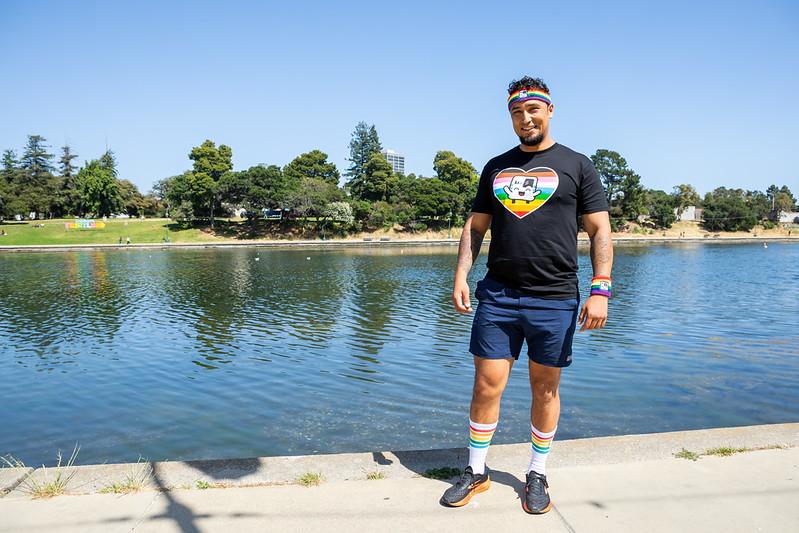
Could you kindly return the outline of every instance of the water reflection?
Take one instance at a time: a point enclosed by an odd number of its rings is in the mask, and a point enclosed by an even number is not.
[[[442,247],[277,250],[264,249],[73,252],[54,254],[0,254],[0,386],[6,394],[5,428],[0,435],[0,453],[14,453],[28,462],[52,462],[55,450],[81,441],[83,462],[134,460],[142,453],[153,459],[203,458],[461,445],[473,369],[467,343],[472,316],[453,313],[450,295],[456,248]],[[774,244],[765,252],[760,246],[674,245],[618,248],[608,329],[575,336],[575,364],[564,374],[562,436],[569,437],[799,420],[799,330],[799,246]],[[528,392],[525,371],[517,364],[505,400],[497,442],[525,441]],[[590,282],[590,261],[584,249],[580,257],[581,288]],[[469,279],[472,290],[486,269],[482,256]],[[348,421],[331,428],[331,419]],[[276,437],[271,427],[285,428]]]

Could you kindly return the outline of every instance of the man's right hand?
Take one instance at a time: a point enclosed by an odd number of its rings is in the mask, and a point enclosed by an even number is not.
[[[452,297],[455,308],[457,312],[466,314],[472,311],[470,300],[470,289],[468,283],[465,281],[456,281],[455,284]]]

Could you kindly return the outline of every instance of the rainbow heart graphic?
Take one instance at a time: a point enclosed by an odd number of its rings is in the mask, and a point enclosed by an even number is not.
[[[493,185],[494,194],[506,209],[521,219],[541,207],[555,192],[559,183],[559,178],[555,171],[547,167],[537,167],[528,171],[518,168],[507,168],[498,173],[494,180]]]

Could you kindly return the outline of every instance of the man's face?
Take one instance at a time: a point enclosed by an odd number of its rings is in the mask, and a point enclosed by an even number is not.
[[[514,130],[523,145],[530,146],[536,146],[542,142],[548,135],[549,122],[555,107],[538,100],[529,100],[514,104],[511,109],[511,116]]]

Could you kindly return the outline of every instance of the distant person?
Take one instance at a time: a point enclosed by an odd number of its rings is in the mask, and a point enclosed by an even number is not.
[[[122,238],[120,235],[118,242],[119,245],[122,245]]]
[[[539,78],[525,77],[510,84],[507,105],[519,145],[490,160],[483,169],[475,199],[461,237],[452,298],[457,312],[472,312],[467,275],[476,260],[486,231],[490,228],[492,237],[488,256],[486,277],[477,284],[475,297],[479,301],[472,326],[470,348],[474,360],[475,374],[469,421],[469,463],[458,482],[443,493],[441,504],[456,507],[463,506],[476,494],[488,489],[490,480],[485,458],[499,419],[500,400],[513,365],[526,341],[532,398],[531,413],[531,457],[527,469],[523,509],[530,514],[544,514],[551,509],[546,472],[547,457],[556,432],[560,411],[559,383],[562,369],[572,363],[572,340],[578,321],[582,330],[603,328],[607,320],[613,253],[607,199],[599,177],[590,159],[552,140],[549,125],[554,111],[547,85]],[[590,253],[594,276],[586,302],[579,308],[577,245],[577,219],[579,215],[591,241]]]
[[[129,236],[126,239],[126,245],[130,245],[131,244],[131,240]]]

